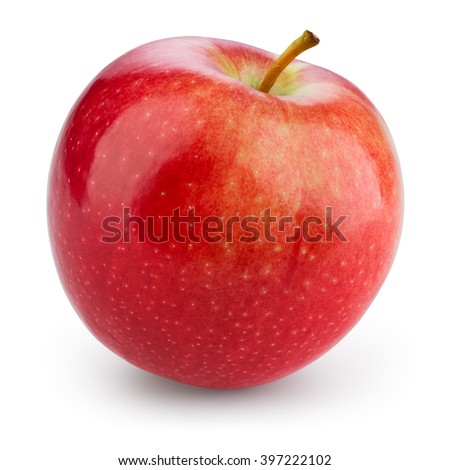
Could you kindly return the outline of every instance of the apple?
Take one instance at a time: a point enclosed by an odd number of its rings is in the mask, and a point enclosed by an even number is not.
[[[99,73],[81,95],[68,116],[56,144],[48,183],[48,221],[51,245],[61,282],[76,312],[95,337],[125,360],[154,374],[188,384],[217,389],[233,389],[263,384],[293,373],[330,349],[356,324],[376,296],[392,264],[400,236],[403,208],[401,171],[391,135],[377,109],[359,89],[338,74],[293,58],[318,43],[317,37],[307,31],[279,57],[259,49],[232,41],[198,37],[170,38],[146,44],[124,54]]]

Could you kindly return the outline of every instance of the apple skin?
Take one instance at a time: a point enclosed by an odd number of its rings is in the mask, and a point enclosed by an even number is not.
[[[255,89],[277,56],[236,42],[206,38],[182,37],[153,42],[134,49],[110,64],[92,81],[75,104],[62,128],[51,165],[48,189],[48,219],[51,244],[59,276],[72,305],[86,326],[104,345],[133,364],[155,374],[188,384],[217,389],[233,389],[263,384],[293,373],[330,349],[356,324],[377,294],[393,262],[400,235],[403,210],[403,195],[400,168],[392,139],[382,117],[365,95],[347,80],[327,70],[296,60],[284,71],[269,94]],[[299,222],[308,216],[323,216],[325,206],[332,206],[334,215],[348,215],[341,229],[348,241],[280,243],[261,242],[182,243],[171,240],[166,243],[139,242],[133,235],[130,243],[103,243],[103,218],[122,214],[124,206],[140,217],[170,215],[177,206],[184,215],[191,206],[201,216],[261,215],[268,207],[275,216],[292,215]]]

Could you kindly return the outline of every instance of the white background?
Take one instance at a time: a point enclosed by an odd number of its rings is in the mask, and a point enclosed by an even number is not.
[[[261,453],[319,453],[332,455],[332,469],[450,469],[450,458],[444,447],[449,442],[449,333],[450,327],[449,286],[450,118],[450,84],[448,20],[442,2],[346,1],[166,1],[107,1],[41,2],[3,2],[0,13],[1,205],[1,368],[0,467],[7,469],[118,469],[117,456],[213,455],[258,457]],[[46,226],[46,181],[54,144],[67,113],[80,92],[101,68],[128,50],[143,43],[169,36],[196,35],[233,39],[279,53],[306,28],[320,36],[321,44],[302,58],[339,73],[358,85],[377,106],[391,129],[401,161],[405,181],[406,207],[403,237],[395,264],[382,290],[362,321],[339,345],[315,363],[283,380],[257,388],[228,392],[205,390],[173,383],[143,372],[121,360],[95,340],[81,323],[62,291],[51,257]]]

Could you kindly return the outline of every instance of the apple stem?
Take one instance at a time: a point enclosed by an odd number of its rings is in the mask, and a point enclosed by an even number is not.
[[[315,46],[319,43],[319,38],[309,31],[307,29],[303,34],[290,45],[278,58],[273,64],[266,74],[264,78],[259,86],[258,90],[262,92],[268,93],[273,86],[279,76],[286,67],[302,52]]]

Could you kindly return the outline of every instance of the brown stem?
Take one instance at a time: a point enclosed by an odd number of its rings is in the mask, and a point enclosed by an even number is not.
[[[319,38],[309,31],[305,31],[302,35],[291,44],[278,58],[266,74],[259,87],[258,90],[262,92],[268,93],[281,73],[298,55],[306,50],[315,46],[319,43]]]

